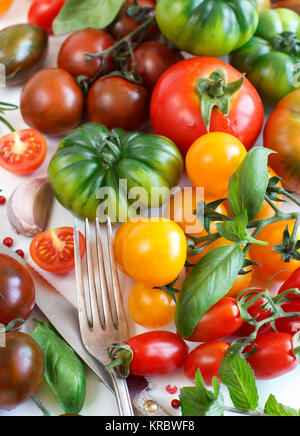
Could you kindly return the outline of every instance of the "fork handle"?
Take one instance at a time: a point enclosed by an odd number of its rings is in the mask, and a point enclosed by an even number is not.
[[[127,384],[126,379],[122,379],[118,377],[113,368],[109,372],[110,375],[114,386],[117,402],[119,410],[120,416],[134,416],[134,413],[129,392]]]

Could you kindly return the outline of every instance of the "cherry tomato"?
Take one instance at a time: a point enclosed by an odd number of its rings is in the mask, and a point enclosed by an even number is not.
[[[130,372],[132,375],[143,376],[157,376],[170,374],[176,371],[182,367],[186,359],[188,352],[188,348],[186,344],[179,335],[166,331],[153,331],[133,337],[127,343],[131,348],[133,352],[133,359],[130,365]]]
[[[178,63],[165,72],[154,89],[151,102],[151,120],[154,131],[173,140],[184,156],[192,144],[200,137],[207,133],[207,129],[204,123],[201,110],[201,95],[197,86],[200,78],[206,79],[214,72],[221,69],[225,70],[228,76],[228,82],[233,82],[241,79],[241,73],[226,63],[219,59],[204,57],[195,57]],[[218,108],[213,108],[209,132],[225,132],[236,137],[249,149],[254,145],[263,127],[264,113],[263,105],[257,92],[246,78],[243,85],[231,100],[228,116],[224,115]],[[217,183],[219,173],[216,169],[210,173],[214,175],[214,183]],[[220,165],[223,160],[220,156]],[[224,167],[228,166],[224,161]]]
[[[272,379],[280,376],[295,369],[298,365],[297,359],[293,353],[293,337],[290,335],[285,333],[267,332],[268,333],[259,334],[255,340],[255,342],[257,349],[253,355],[247,359],[249,363],[254,371],[255,375],[258,379]],[[250,346],[245,349],[245,352],[249,352],[254,346]]]
[[[53,68],[41,70],[33,75],[24,86],[21,97],[21,110],[24,120],[27,124],[45,134],[55,136],[63,135],[78,126],[82,120],[84,107],[84,98],[79,88],[70,74],[64,70]]]
[[[136,49],[134,53],[137,64],[137,72],[143,80],[143,85],[150,91],[152,91],[155,85],[164,72],[173,65],[184,59],[179,51],[175,51],[158,41],[150,41],[143,43]],[[132,69],[132,60],[129,64],[129,68]]]
[[[36,130],[27,129],[8,134],[0,139],[0,149],[2,153],[0,155],[0,166],[6,170],[18,174],[27,174],[31,173],[41,166],[46,157],[47,151],[47,144],[45,138]]]
[[[28,21],[29,23],[38,25],[46,30],[48,34],[52,34],[52,25],[54,20],[57,16],[64,5],[66,0],[34,0],[34,1],[29,10],[28,17]]]
[[[75,77],[84,76],[92,80],[97,74],[102,66],[103,58],[98,58],[88,61],[85,59],[87,58],[86,53],[100,53],[114,45],[114,40],[109,34],[101,30],[88,28],[74,33],[67,38],[61,48],[58,57],[58,67],[65,70]],[[105,75],[111,72],[114,68],[114,64],[112,56],[110,56],[101,75]]]
[[[137,23],[134,19],[129,16],[126,11],[127,11],[128,6],[132,5],[133,0],[126,0],[117,17],[113,23],[109,27],[109,31],[113,37],[117,40],[121,39],[131,33],[138,28],[141,24]],[[146,34],[146,39],[154,39],[159,36],[159,31],[157,25],[151,25]],[[156,4],[155,0],[138,0],[138,4],[143,7],[155,8]],[[133,40],[135,41],[138,40],[141,36],[139,33]],[[153,14],[151,11],[149,14],[149,19]]]
[[[297,318],[282,318],[275,321],[275,325],[277,330],[280,332],[291,334],[292,336],[296,334],[300,329],[300,316]],[[296,301],[282,302],[281,306],[284,312],[289,313],[299,313],[300,315],[300,298],[299,301],[295,300]]]
[[[224,297],[208,311],[199,321],[192,335],[188,340],[194,342],[207,342],[222,338],[231,335],[239,329],[243,322],[241,318],[239,309],[236,300],[232,298]]]
[[[284,271],[278,276],[278,280],[286,280],[291,272],[295,271],[300,266],[300,262],[294,259],[293,259],[288,263],[283,261],[281,254],[274,250],[275,245],[282,244],[283,234],[288,224],[290,235],[293,231],[294,221],[282,221],[270,224],[263,228],[259,233],[256,238],[263,241],[267,241],[270,245],[264,246],[252,245],[249,250],[251,258],[256,262],[263,266],[261,267],[255,266],[253,267],[261,277],[268,279],[272,277],[275,274]],[[300,225],[297,232],[297,240],[300,239]]]
[[[4,15],[11,7],[13,3],[14,0],[2,0],[0,4],[0,16]]]
[[[75,265],[74,256],[74,230],[70,227],[64,227],[53,230],[40,233],[32,240],[30,247],[30,253],[33,260],[39,267],[49,272],[60,274],[64,274],[69,272],[74,269]],[[83,235],[79,232],[80,242],[81,256],[83,259],[85,252],[85,241]]]
[[[164,210],[164,216],[175,222],[182,228],[185,233],[201,237],[208,235],[201,223],[197,218],[194,213],[197,207],[197,204],[204,200],[205,200],[206,204],[213,202],[214,198],[203,198],[203,191],[194,187],[190,187],[179,191],[173,196],[171,198]],[[227,215],[227,209],[221,204],[216,210],[218,213]],[[212,233],[216,232],[216,225],[213,222],[210,229]]]
[[[137,281],[151,286],[158,287],[164,286],[173,282],[180,274],[185,264],[187,249],[187,242],[183,231],[177,224],[169,220],[159,218],[157,219],[148,219],[144,221],[136,223],[128,232],[126,238],[124,239],[121,257],[124,268],[128,275]]]
[[[194,186],[204,188],[206,196],[220,199],[227,197],[228,187],[230,178],[240,165],[248,153],[242,143],[235,137],[226,133],[217,132],[210,133],[199,138],[190,148],[186,157],[186,168],[188,176]]]
[[[219,371],[220,365],[227,351],[231,344],[225,342],[219,341],[214,341],[203,344],[199,346],[190,353],[185,362],[184,371],[186,376],[193,382],[195,381],[195,376],[198,369],[199,369],[206,385],[211,386],[213,377],[219,377]]]
[[[293,272],[292,273],[282,285],[277,293],[280,294],[290,289],[296,289],[300,290],[300,267]],[[288,298],[299,298],[299,302],[300,300],[300,296],[292,293],[287,295]]]
[[[0,324],[7,325],[13,320],[20,319],[27,320],[32,312],[35,305],[35,287],[32,278],[22,264],[18,262],[13,258],[6,255],[0,254]]]
[[[96,122],[104,125],[110,129],[118,127],[129,131],[138,129],[148,119],[149,103],[149,92],[142,86],[134,84],[120,77],[99,78],[92,86],[88,94],[87,101],[87,109],[90,122]]]
[[[29,394],[36,394],[41,385],[44,374],[44,359],[43,354],[39,346],[28,334],[14,332],[6,334],[6,347],[0,347],[0,409],[11,410],[29,400]]]
[[[262,309],[262,305],[267,301],[263,298],[260,298],[253,303],[248,310],[248,313],[259,322],[266,319],[270,317],[270,313],[271,313],[270,309]],[[240,337],[248,337],[254,332],[255,328],[249,324],[244,322],[241,327],[234,335]],[[259,329],[259,333],[264,333],[270,330],[270,325],[269,323]],[[257,289],[258,292],[263,292],[263,289]],[[254,291],[248,291],[244,294],[248,294]],[[245,301],[248,301],[250,297]]]
[[[129,311],[132,318],[136,323],[145,328],[152,329],[161,328],[171,324],[174,320],[175,311],[176,307],[176,303],[168,293],[160,289],[156,289],[141,283],[136,283],[132,289],[129,298]]]

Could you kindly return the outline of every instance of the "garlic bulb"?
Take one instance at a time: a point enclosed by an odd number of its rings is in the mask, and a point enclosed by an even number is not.
[[[45,230],[48,221],[53,199],[53,192],[47,178],[37,178],[21,184],[17,187],[9,199],[7,213],[9,221],[16,232],[28,237],[32,237]]]

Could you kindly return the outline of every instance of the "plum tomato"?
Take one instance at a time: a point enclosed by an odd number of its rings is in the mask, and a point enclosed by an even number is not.
[[[92,79],[96,76],[103,64],[103,58],[98,58],[87,61],[86,53],[100,53],[114,45],[114,39],[109,34],[102,30],[89,28],[88,29],[80,30],[74,33],[67,38],[61,48],[58,57],[58,67],[68,72],[75,77],[83,76]],[[114,63],[111,55],[108,59],[106,64],[102,71],[101,75],[106,75],[114,69]]]
[[[150,96],[147,90],[142,86],[130,82],[120,77],[110,77],[106,78],[99,78],[92,86],[89,91],[87,98],[87,108],[90,121],[105,125],[109,129],[118,127],[130,131],[138,129],[148,118]]]
[[[28,23],[35,24],[45,29],[48,34],[52,34],[52,25],[54,20],[57,16],[64,5],[66,0],[34,0],[29,10],[28,15]]]
[[[47,68],[39,71],[32,76],[26,83],[23,89],[21,97],[21,111],[25,122],[31,127],[47,135],[56,136],[63,135],[75,128],[80,124],[83,117],[84,105],[84,98],[79,88],[70,74],[62,69],[54,68]]]

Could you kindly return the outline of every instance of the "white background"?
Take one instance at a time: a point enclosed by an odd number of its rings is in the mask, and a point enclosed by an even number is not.
[[[275,394],[279,401],[296,408],[300,408],[300,368],[291,373],[275,380],[258,382],[262,405],[270,393]],[[117,416],[118,412],[114,397],[104,385],[97,382],[94,376],[87,369],[87,398],[82,414],[88,416]],[[180,386],[185,386],[190,384],[181,370],[179,373],[167,377],[151,379],[153,386],[153,394],[170,413],[177,414],[170,406],[171,400],[176,397],[166,393],[165,388],[168,384]],[[0,29],[12,24],[27,22],[27,13],[31,0],[15,0],[14,4],[10,11],[0,19]],[[75,292],[75,278],[73,272],[64,277],[59,277],[49,274],[43,273],[44,277],[56,287],[59,291],[63,292],[68,299],[75,304],[76,299]],[[15,239],[14,249],[22,248],[27,254],[30,240],[24,237],[15,235],[12,231],[6,217],[6,206],[0,206],[0,242],[8,235]],[[48,227],[53,228],[68,225],[72,226],[74,222],[73,216],[55,201]],[[13,175],[0,168],[0,187],[7,199],[17,185],[28,179]],[[55,397],[46,384],[44,383],[38,395],[49,409],[53,415],[63,413]],[[28,403],[11,412],[0,411],[0,416],[38,416],[42,413],[29,401]],[[49,53],[44,66],[55,67],[57,55],[64,37],[51,37]],[[19,104],[21,88],[0,88],[0,100],[12,103]],[[43,165],[33,176],[46,176],[49,161],[56,149],[58,140],[54,139],[48,139],[48,156],[46,161]],[[17,112],[9,114],[8,119],[17,130],[27,127],[22,119],[21,114]],[[133,283],[134,282],[122,275],[122,289],[126,300]],[[132,335],[143,330],[131,322],[130,327]],[[32,328],[32,322],[29,321],[26,328],[29,333]],[[36,309],[34,316],[42,319],[42,315]],[[0,126],[0,135],[7,133],[4,127]],[[29,256],[25,259],[30,262]],[[186,185],[184,179],[182,184]]]

